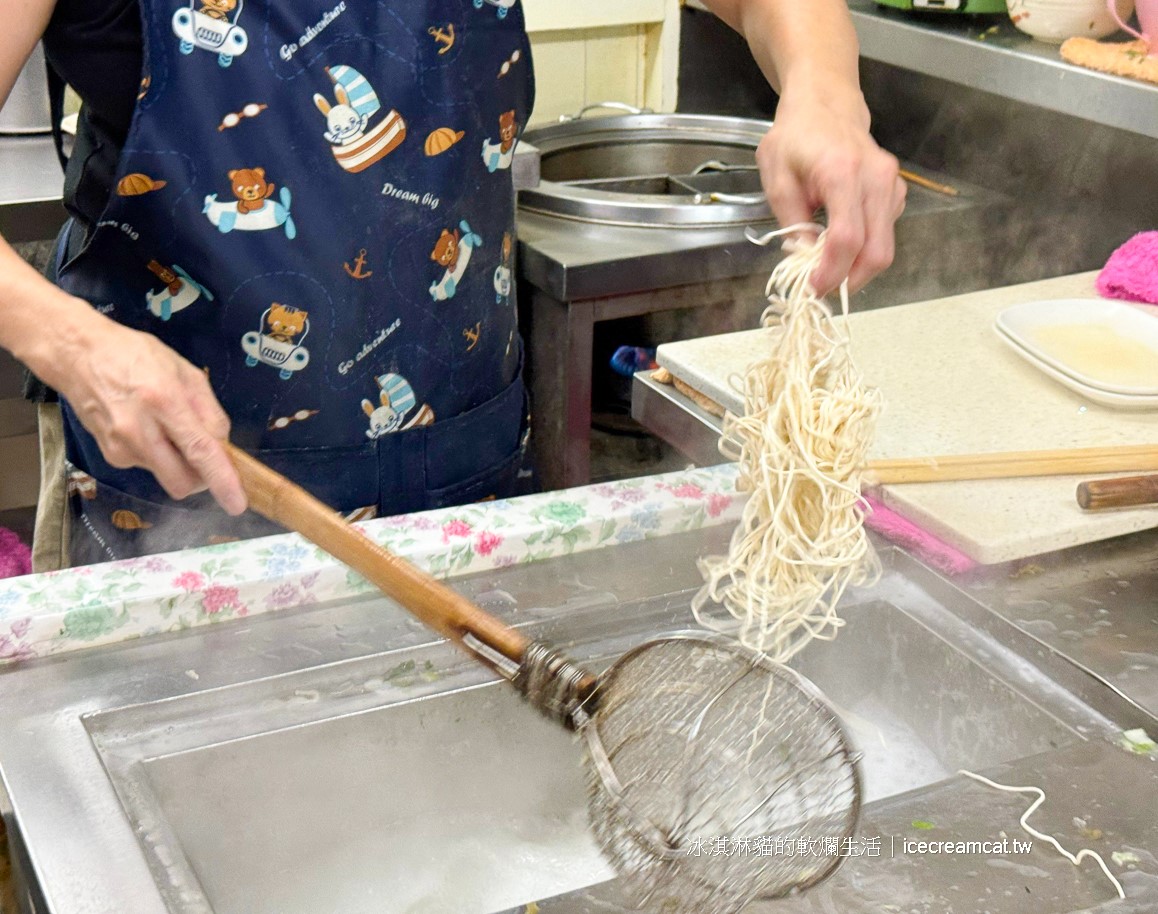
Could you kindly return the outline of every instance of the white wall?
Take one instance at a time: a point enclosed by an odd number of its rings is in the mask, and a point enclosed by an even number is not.
[[[533,125],[556,121],[560,115],[574,113],[584,106],[603,101],[618,101],[662,111],[673,111],[676,103],[680,0],[586,0],[577,4],[565,4],[555,0],[523,0],[528,28],[534,50],[537,96]]]

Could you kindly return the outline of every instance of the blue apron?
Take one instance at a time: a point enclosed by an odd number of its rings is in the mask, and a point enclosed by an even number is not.
[[[59,267],[58,283],[124,325],[152,333],[205,371],[233,424],[233,439],[337,509],[364,518],[509,495],[521,463],[526,413],[512,279],[514,199],[509,170],[518,133],[527,120],[532,99],[530,55],[518,0],[191,0],[141,0],[145,38],[145,77],[109,205],[95,229]],[[169,500],[150,473],[112,468],[65,402],[66,453],[71,464],[72,561],[81,564],[261,534],[271,529],[257,517],[230,519],[203,494],[179,503]]]

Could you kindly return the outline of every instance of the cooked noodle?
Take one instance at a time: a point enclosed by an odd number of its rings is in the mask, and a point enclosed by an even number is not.
[[[958,773],[990,787],[1005,792],[1033,794],[1037,798],[1020,817],[1019,823],[1025,832],[1037,839],[1048,843],[1052,846],[1073,865],[1080,866],[1082,860],[1086,858],[1094,859],[1115,889],[1121,900],[1127,896],[1121,883],[1111,872],[1100,854],[1090,849],[1080,849],[1076,855],[1065,849],[1054,836],[1041,832],[1029,825],[1028,818],[1045,802],[1046,796],[1042,789],[1034,786],[1015,786],[998,783],[976,773],[960,768]]]
[[[751,366],[743,378],[744,416],[725,415],[720,451],[739,464],[738,489],[751,493],[727,555],[701,559],[700,566],[706,582],[692,605],[699,621],[709,628],[738,634],[742,642],[780,662],[789,658],[813,638],[832,639],[843,623],[835,609],[847,587],[875,582],[881,569],[863,528],[865,507],[860,494],[860,484],[881,403],[878,391],[866,387],[851,358],[846,324],[835,319],[828,305],[812,291],[808,280],[822,257],[825,237],[820,226],[793,226],[751,241],[764,245],[777,236],[805,231],[820,233],[814,244],[790,238],[783,247],[790,253],[774,268],[765,291],[770,303],[761,318],[770,346],[768,357]],[[841,286],[842,315],[848,317],[848,288]]]

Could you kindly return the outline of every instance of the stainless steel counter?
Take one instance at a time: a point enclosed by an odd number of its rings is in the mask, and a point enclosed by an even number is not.
[[[1056,45],[1040,42],[1017,30],[1006,17],[965,17],[927,15],[919,18],[879,6],[872,0],[848,0],[864,57],[1089,121],[1158,139],[1158,86],[1094,71],[1062,60]]]
[[[1043,642],[1158,715],[1158,529],[1037,557],[1015,564],[978,569],[954,582],[959,588]]]
[[[469,662],[381,598],[320,605],[38,662],[0,672],[0,763],[21,871],[34,874],[37,910],[57,914],[294,914],[324,910],[380,912],[412,896],[422,912],[509,910],[536,897],[542,914],[625,912],[624,901],[586,838],[575,747]],[[981,768],[1007,783],[1039,783],[1049,799],[1034,821],[1067,844],[1127,855],[1111,865],[1127,887],[1123,913],[1158,910],[1158,761],[1114,746],[1119,727],[1158,729],[1158,719],[1048,647],[1044,625],[1025,625],[1035,593],[1104,600],[1097,584],[1137,567],[1108,552],[1076,576],[1092,589],[1076,591],[1073,561],[966,582],[947,582],[892,548],[884,548],[885,576],[879,586],[848,595],[849,627],[835,642],[810,646],[800,667],[838,704],[863,753],[868,802],[855,840],[877,850],[851,856],[833,879],[806,895],[750,910],[800,911],[1043,912],[1100,911],[1113,892],[1093,866],[1076,869],[1045,847],[1023,857],[1004,854],[945,857],[907,852],[904,841],[1021,838],[1016,822],[1029,800],[997,794],[952,774],[957,766]],[[456,588],[537,637],[548,637],[597,666],[649,633],[686,625],[697,555],[723,549],[729,531],[722,527],[462,578]],[[1075,623],[1064,650],[1106,673],[1121,631],[1135,652],[1158,653],[1153,576],[1132,583],[1139,605],[1087,604],[1093,621],[1107,608],[1111,625]],[[1130,670],[1127,693],[1150,698],[1158,691],[1158,673]],[[482,878],[492,902],[442,893]]]
[[[1158,529],[1011,563],[987,566],[953,579],[952,585],[975,599],[1154,713],[1158,715]],[[633,416],[645,427],[703,467],[725,462],[717,448],[722,422],[670,386],[658,383],[643,372],[636,374],[633,385]]]
[[[1004,16],[961,16],[935,13],[915,14],[884,7],[871,0],[847,0],[860,41],[862,57],[1079,118],[1158,139],[1158,86],[1078,67],[1061,59],[1057,45],[1041,42],[1020,31]],[[687,5],[706,11],[701,0],[687,0]],[[1124,35],[1105,38],[1109,41],[1123,40]]]

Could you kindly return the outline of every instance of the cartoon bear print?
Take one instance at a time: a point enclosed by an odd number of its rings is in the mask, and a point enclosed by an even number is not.
[[[516,119],[516,114],[514,110],[510,110],[500,115],[499,123],[500,125],[500,149],[502,153],[507,153],[513,147],[517,135],[518,127]]]
[[[482,158],[489,172],[508,169],[511,165],[518,132],[518,125],[516,113],[513,109],[501,114],[499,118],[499,140],[495,142],[489,139],[483,141]]]
[[[148,270],[158,277],[164,285],[159,291],[148,290],[145,295],[147,309],[155,316],[166,322],[175,314],[190,306],[203,297],[212,303],[214,296],[205,286],[195,280],[178,265],[167,267],[156,260],[151,260],[147,265]]]
[[[237,208],[238,213],[245,214],[261,209],[266,199],[272,196],[275,190],[275,185],[266,181],[264,168],[245,168],[229,171],[228,176],[231,182],[232,193],[238,201]]]
[[[301,334],[305,327],[308,316],[308,312],[273,302],[266,316],[266,335],[275,340],[282,343],[292,344]]]
[[[472,231],[469,224],[464,219],[455,230],[443,229],[430,255],[430,259],[444,269],[443,276],[429,288],[430,294],[435,301],[443,301],[453,298],[469,264],[473,250],[482,244],[482,238]]]
[[[264,167],[228,170],[231,201],[218,200],[217,193],[206,195],[202,213],[223,233],[235,231],[263,231],[282,227],[288,240],[296,237],[296,226],[290,212],[292,196],[288,187],[282,186],[279,191],[273,183],[267,180]],[[277,190],[277,199],[271,199]]]
[[[199,11],[202,14],[215,19],[224,21],[228,21],[231,14],[237,5],[237,0],[202,0],[202,5]]]
[[[461,236],[458,228],[453,231],[443,229],[439,238],[430,256],[431,260],[438,263],[452,273],[457,267],[459,257]]]
[[[281,380],[287,380],[296,372],[306,368],[310,361],[309,351],[302,344],[309,331],[308,312],[273,301],[264,313],[258,325],[260,329],[246,332],[241,339],[241,347],[246,356],[245,362],[248,367],[254,367],[261,363],[278,369]]]

